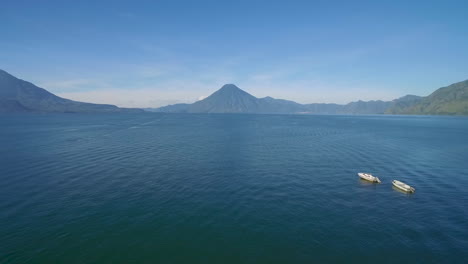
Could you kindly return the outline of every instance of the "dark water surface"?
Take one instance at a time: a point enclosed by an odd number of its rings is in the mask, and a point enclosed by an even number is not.
[[[0,115],[0,263],[316,263],[333,262],[356,263],[468,263],[468,118],[454,117],[252,115],[204,115],[164,114],[106,115],[51,114],[47,115]],[[416,194],[408,195],[391,188],[392,179],[403,180],[416,188]],[[356,172],[370,172],[380,177],[382,184],[374,185],[359,180]]]

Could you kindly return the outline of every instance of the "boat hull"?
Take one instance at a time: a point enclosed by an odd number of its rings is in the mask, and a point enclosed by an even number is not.
[[[381,182],[379,178],[367,173],[358,173],[358,175],[361,179],[374,183],[379,183]]]
[[[394,180],[392,183],[394,187],[402,191],[409,193],[414,193],[416,189],[402,182]]]

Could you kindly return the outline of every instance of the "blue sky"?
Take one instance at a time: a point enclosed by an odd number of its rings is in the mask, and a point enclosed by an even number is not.
[[[407,94],[427,95],[437,88],[468,79],[468,1],[201,1],[39,1],[3,0],[0,4],[0,68],[20,78],[30,81],[59,95],[70,99],[132,107],[152,107],[183,102],[192,102],[208,95],[226,83],[233,83],[258,97],[269,96],[297,101],[302,103],[325,102],[345,103],[359,99],[368,100],[376,99],[389,100]]]

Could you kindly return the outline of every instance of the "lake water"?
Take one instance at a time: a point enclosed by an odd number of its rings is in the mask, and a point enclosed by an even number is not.
[[[356,116],[153,114],[84,115],[75,114],[23,115],[0,115],[0,263],[322,263],[326,262],[363,263],[468,263],[468,118],[451,117]],[[416,194],[409,195],[393,189],[391,182],[395,178],[416,187]],[[362,182],[356,172],[371,172],[383,181],[378,185]]]

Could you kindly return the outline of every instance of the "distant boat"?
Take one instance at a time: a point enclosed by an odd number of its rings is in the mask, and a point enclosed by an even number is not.
[[[397,180],[393,180],[392,182],[393,186],[394,186],[399,189],[405,192],[412,193],[414,193],[416,189],[402,182]]]
[[[372,175],[368,173],[358,173],[358,175],[361,179],[375,183],[381,183],[380,179],[379,178]]]

